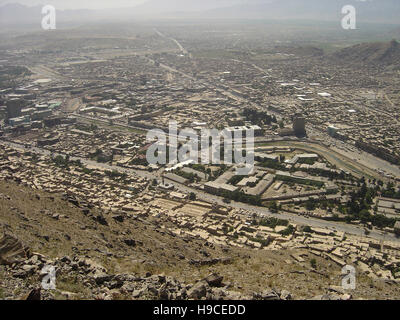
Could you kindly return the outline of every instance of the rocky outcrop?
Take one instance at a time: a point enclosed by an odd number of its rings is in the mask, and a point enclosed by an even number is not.
[[[216,272],[211,273],[206,277],[193,283],[185,283],[173,277],[162,274],[153,275],[149,272],[142,276],[135,274],[116,274],[108,270],[101,264],[85,256],[76,255],[63,257],[55,259],[50,259],[41,254],[32,252],[28,254],[29,250],[17,239],[11,236],[4,236],[1,241],[0,251],[4,261],[9,261],[4,267],[7,275],[1,286],[7,290],[6,299],[17,299],[12,295],[16,287],[22,287],[27,290],[21,299],[30,300],[50,300],[55,298],[72,299],[82,298],[82,292],[69,292],[57,289],[49,290],[39,289],[45,276],[44,267],[49,266],[54,267],[55,274],[57,279],[72,279],[72,284],[81,284],[85,290],[85,299],[111,300],[115,299],[164,300],[249,300],[290,300],[294,298],[288,290],[279,290],[267,288],[260,292],[254,292],[251,296],[232,290],[233,283],[223,283],[224,277]],[[331,286],[326,294],[320,295],[312,298],[318,300],[348,300],[352,298],[338,287]],[[127,245],[137,245],[141,242],[128,239],[133,241],[126,241]],[[227,261],[224,259],[209,259],[205,261],[220,262]],[[32,283],[32,287],[25,287],[26,282]]]
[[[144,277],[133,274],[111,274],[100,264],[88,258],[77,256],[72,257],[66,256],[53,260],[49,259],[39,253],[33,253],[29,256],[24,254],[23,246],[16,238],[8,237],[2,242],[10,245],[4,246],[4,253],[18,253],[19,260],[6,266],[8,273],[14,280],[8,282],[12,288],[17,281],[25,281],[29,278],[40,287],[43,276],[42,271],[45,266],[54,266],[56,273],[56,278],[73,279],[75,283],[82,283],[90,293],[89,299],[111,300],[116,298],[133,299],[185,300],[190,299],[212,299],[216,300],[231,299],[252,299],[248,296],[244,296],[240,293],[228,290],[228,286],[223,287],[223,277],[216,273],[212,273],[204,279],[192,284],[185,284],[172,277],[163,275],[152,275],[148,272]],[[27,288],[27,293],[20,299],[53,299],[56,293],[66,299],[76,299],[76,293],[55,290],[42,290],[42,295],[36,286],[31,289]],[[9,257],[15,255],[5,255]]]
[[[25,260],[29,258],[30,252],[28,248],[23,245],[21,241],[14,237],[10,235],[4,235],[0,240],[0,264],[6,265],[10,265],[14,263],[18,263]]]
[[[208,285],[212,286],[213,287],[221,287],[222,285],[223,276],[220,275],[216,273],[212,273],[203,280],[208,283]]]
[[[229,264],[233,261],[232,260],[231,258],[214,258],[212,259],[208,258],[210,259],[195,260],[193,259],[188,262],[192,265],[201,266],[209,265],[207,266],[214,265],[220,263],[225,264]]]

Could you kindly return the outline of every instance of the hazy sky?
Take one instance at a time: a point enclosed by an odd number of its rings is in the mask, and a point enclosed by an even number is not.
[[[34,6],[39,4],[44,5],[50,4],[55,6],[58,9],[95,9],[114,8],[134,6],[141,3],[145,2],[147,0],[0,0],[0,5],[3,5],[7,3],[19,3],[30,6]]]

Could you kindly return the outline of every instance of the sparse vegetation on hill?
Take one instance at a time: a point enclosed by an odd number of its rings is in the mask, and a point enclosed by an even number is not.
[[[349,47],[343,49],[334,53],[331,57],[343,63],[354,64],[365,64],[369,65],[390,66],[398,66],[400,62],[400,44],[395,40],[388,42],[384,42],[364,43]]]
[[[43,263],[52,263],[58,268],[57,279],[57,290],[42,290],[42,299],[80,299],[85,298],[118,299],[197,298],[268,299],[272,296],[279,299],[295,298],[309,298],[327,293],[333,298],[341,298],[340,294],[329,291],[329,287],[340,283],[340,267],[331,265],[324,259],[308,254],[310,260],[304,264],[293,261],[289,256],[296,250],[271,251],[221,247],[194,238],[182,239],[173,235],[166,229],[158,230],[156,221],[122,214],[103,213],[107,224],[101,224],[89,216],[102,213],[98,209],[92,208],[89,214],[78,206],[55,195],[33,190],[10,182],[1,181],[0,186],[0,229],[3,234],[12,234],[29,247],[33,255],[30,260],[14,267],[0,266],[0,298],[19,298],[28,293],[40,283],[37,271]],[[394,299],[399,293],[395,287],[360,276],[356,291],[352,292],[354,297],[381,298],[382,289]],[[271,226],[287,225],[287,221],[270,220],[264,224]],[[318,273],[310,272],[310,265],[315,259]],[[184,296],[171,295],[173,291],[181,292],[183,288],[188,291]],[[218,289],[221,277],[215,275],[222,275],[223,285]],[[283,234],[293,232],[284,230]]]

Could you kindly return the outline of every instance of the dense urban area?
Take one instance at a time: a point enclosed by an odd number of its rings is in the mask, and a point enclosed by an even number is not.
[[[297,299],[400,299],[400,170],[399,77],[400,45],[394,32],[378,43],[361,37],[351,41],[341,41],[339,35],[331,41],[311,41],[312,32],[306,29],[294,34],[266,33],[264,25],[226,23],[159,23],[94,25],[17,35],[1,34],[0,51],[0,237],[0,299],[17,299],[27,294],[31,297],[37,295],[44,265],[54,265],[57,271],[57,289],[41,291],[42,299]],[[254,163],[248,175],[237,175],[240,164],[232,162],[204,163],[200,158],[172,162],[167,151],[167,164],[149,164],[147,155],[155,140],[146,136],[154,128],[168,132],[171,121],[176,121],[179,131],[189,127],[199,138],[206,129],[226,130],[245,139],[249,132],[254,133],[254,148],[239,147],[241,151],[254,153]],[[358,287],[347,290],[342,287],[342,267],[355,267]],[[170,151],[172,135],[168,135],[163,147]],[[179,141],[178,149],[183,149],[185,141]]]

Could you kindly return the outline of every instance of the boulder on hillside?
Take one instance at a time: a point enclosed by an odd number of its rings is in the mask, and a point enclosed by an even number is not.
[[[204,280],[205,281],[212,287],[221,287],[222,285],[223,276],[222,276],[217,273],[211,273],[211,274],[207,276]]]
[[[29,248],[23,245],[23,243],[18,239],[10,235],[5,234],[0,240],[0,264],[6,265],[10,265],[14,263],[19,263],[24,261],[30,258],[31,254]]]

